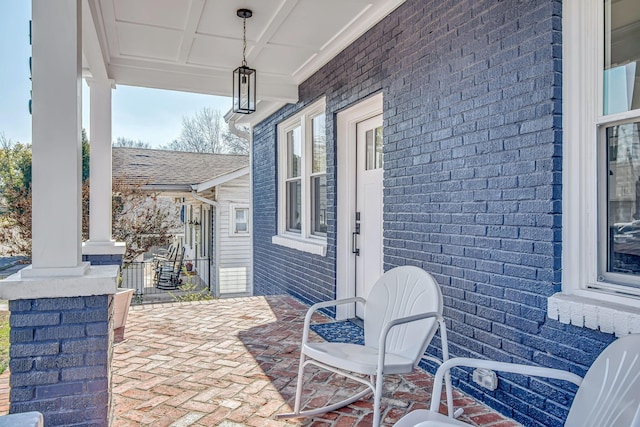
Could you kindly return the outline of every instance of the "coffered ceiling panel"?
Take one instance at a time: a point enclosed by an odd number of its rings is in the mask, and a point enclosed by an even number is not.
[[[148,59],[156,59],[166,61],[176,61],[183,36],[181,31],[169,29],[129,23],[120,22],[116,24],[121,56],[133,56]]]
[[[290,76],[308,60],[315,54],[315,50],[309,48],[294,46],[270,45],[266,45],[261,51],[258,56],[250,65],[263,72],[282,75],[286,76]]]
[[[356,19],[372,4],[364,1],[350,1],[328,0],[321,1],[313,0],[301,0],[288,16],[271,39],[270,43],[289,45],[293,44],[311,47],[319,51],[333,38],[344,30],[352,20]],[[334,12],[340,10],[339,15]]]
[[[183,30],[191,4],[191,0],[113,0],[115,20],[119,22],[127,22]]]
[[[219,37],[207,36],[196,36],[191,47],[190,53],[187,60],[188,64],[200,65],[230,70],[239,66],[242,58],[242,40]]]

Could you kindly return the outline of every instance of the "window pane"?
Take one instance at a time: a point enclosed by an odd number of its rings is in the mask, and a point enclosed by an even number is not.
[[[327,228],[326,217],[327,204],[326,195],[326,175],[319,176],[315,176],[311,178],[312,204],[311,209],[312,219],[312,234],[317,235],[326,235]]]
[[[248,215],[248,209],[244,208],[235,209],[235,232],[239,233],[240,232],[248,232],[248,225],[247,221]]]
[[[312,118],[312,133],[313,137],[312,146],[312,155],[313,173],[323,172],[326,171],[326,140],[325,119],[325,115],[323,114]]]
[[[299,127],[287,132],[287,177],[290,178],[299,177],[301,174],[301,167],[302,163],[301,160],[302,152],[301,129],[302,128]]]
[[[287,231],[301,232],[301,179],[287,182],[287,223]]]
[[[365,170],[369,170],[381,168],[383,167],[383,148],[382,150],[383,142],[382,127],[378,127],[378,128],[367,131],[365,135],[366,149],[366,161]]]
[[[604,102],[604,114],[613,114],[640,108],[640,67],[638,63],[640,59],[640,8],[636,0],[623,0],[617,1],[605,0],[604,4],[605,10],[605,27]]]
[[[606,132],[608,160],[607,187],[608,243],[607,272],[640,275],[640,122],[609,127]]]

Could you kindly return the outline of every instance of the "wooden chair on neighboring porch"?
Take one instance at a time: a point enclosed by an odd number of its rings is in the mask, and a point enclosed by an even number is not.
[[[154,285],[161,290],[176,290],[181,282],[180,276],[184,259],[185,248],[183,247],[176,247],[173,253],[173,259],[163,260],[159,259],[156,261],[154,281]]]

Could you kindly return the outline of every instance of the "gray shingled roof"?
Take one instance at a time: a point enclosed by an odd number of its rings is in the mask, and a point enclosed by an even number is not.
[[[249,166],[249,156],[199,153],[122,147],[112,147],[112,171],[114,179],[122,179],[128,182],[139,183],[159,189],[175,189],[182,188],[189,191],[190,185],[204,182]]]

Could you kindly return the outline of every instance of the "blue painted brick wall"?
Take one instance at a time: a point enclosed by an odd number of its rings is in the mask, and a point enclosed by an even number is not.
[[[288,293],[309,304],[334,298],[335,294],[335,161],[330,155],[327,159],[327,221],[328,227],[327,236],[328,246],[326,258],[271,244],[271,237],[276,234],[276,207],[277,169],[275,158],[276,125],[304,106],[316,100],[308,98],[307,102],[285,107],[262,123],[260,127],[254,130],[254,140],[269,141],[265,144],[255,143],[253,153],[254,177],[254,254],[254,294],[259,295],[282,294]],[[328,136],[327,141],[327,152],[335,152],[335,145],[333,135],[333,117],[327,117]]]
[[[568,369],[582,375],[605,346],[613,340],[613,336],[556,322],[546,318],[547,297],[561,289],[561,183],[562,179],[561,78],[562,6],[560,0],[464,0],[460,1],[408,0],[299,87],[299,104],[286,106],[254,128],[254,281],[256,294],[289,293],[309,303],[334,297],[336,216],[336,186],[335,113],[380,90],[384,97],[384,269],[407,264],[420,266],[435,275],[443,290],[451,354],[537,364]],[[328,257],[318,257],[270,244],[276,230],[277,180],[276,124],[323,95],[327,98],[328,158]],[[562,425],[574,391],[571,387],[501,375],[500,388],[492,393],[474,386],[465,370],[456,371],[456,385],[524,424],[533,426]],[[427,351],[440,355],[438,339]]]
[[[109,388],[111,357],[111,333],[109,312],[113,296],[98,296],[10,301],[9,306],[10,312],[10,413],[38,411],[44,414],[46,426],[74,425],[79,426],[108,425],[110,406]]]

